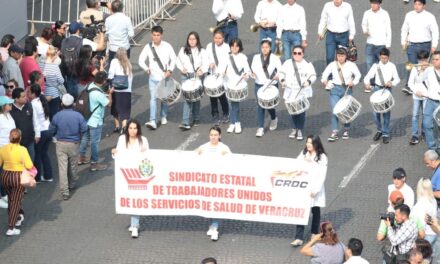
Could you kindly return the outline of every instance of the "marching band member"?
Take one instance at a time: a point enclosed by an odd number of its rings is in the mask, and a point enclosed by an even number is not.
[[[224,65],[225,69],[221,69],[221,72],[226,72],[225,78],[226,80],[226,89],[230,89],[232,85],[237,85],[241,82],[247,81],[251,72],[246,55],[242,54],[243,48],[242,41],[237,38],[230,41],[229,45],[230,47],[231,53],[228,57],[228,63]],[[227,133],[232,133],[235,131],[236,135],[242,132],[240,120],[240,113],[239,102],[230,101],[231,110],[230,113],[230,124],[227,130]]]
[[[307,47],[306,35],[307,37],[306,24],[306,17],[305,12],[303,7],[296,3],[296,0],[288,0],[286,4],[285,4],[280,11],[277,22],[277,38],[282,40],[283,46],[283,51],[284,61],[291,58],[291,51],[294,46],[298,46],[302,45],[303,47]]]
[[[278,0],[262,0],[257,4],[256,11],[254,17],[255,21],[259,26],[260,31],[259,32],[259,36],[260,44],[263,39],[270,38],[271,40],[271,48],[272,52],[275,52],[276,31],[277,27],[277,18],[282,6]]]
[[[379,52],[380,61],[372,66],[368,72],[364,79],[364,83],[367,89],[371,90],[370,80],[374,78],[374,84],[373,93],[381,89],[388,89],[391,93],[391,88],[396,86],[400,81],[397,70],[395,64],[389,61],[390,53],[389,49],[384,48]],[[390,137],[390,130],[389,126],[390,122],[391,111],[382,114],[378,113],[373,113],[376,125],[377,131],[372,140],[377,141],[382,137],[383,139],[383,143],[385,144],[389,143]],[[383,117],[383,127],[381,121],[381,114]]]
[[[344,48],[339,48],[336,52],[336,60],[329,64],[325,69],[322,75],[322,79],[321,80],[324,86],[328,86],[329,78],[330,74],[332,74],[333,78],[332,82],[333,86],[330,91],[330,103],[332,112],[337,102],[345,95],[346,91],[348,95],[352,95],[353,91],[353,87],[358,84],[361,77],[359,70],[355,63],[347,60],[347,50]],[[337,116],[332,113],[331,122],[332,132],[328,140],[329,142],[333,142],[339,139],[338,134],[339,121]],[[344,131],[342,135],[342,139],[349,139],[349,133],[350,123],[346,123],[344,126]]]
[[[355,22],[354,22],[352,6],[348,3],[341,0],[333,0],[326,3],[324,6],[318,28],[318,36],[320,40],[326,38],[326,61],[327,65],[335,60],[335,53],[339,45],[340,46],[348,47],[349,41],[354,40],[355,30]]]
[[[390,18],[388,12],[381,7],[382,0],[370,0],[370,4],[371,8],[363,13],[362,26],[363,32],[367,37],[366,47],[365,50],[366,54],[366,58],[367,70],[370,70],[373,65],[374,64],[379,62],[379,54],[382,49],[385,48],[389,49],[391,45],[391,25]],[[365,92],[371,92],[371,90],[365,89]]]
[[[414,0],[414,10],[407,13],[404,20],[401,30],[401,44],[404,51],[405,48],[409,63],[413,64],[417,64],[417,53],[422,50],[433,53],[437,48],[439,37],[439,28],[435,16],[431,13],[425,10],[426,0]],[[410,94],[412,90],[408,90],[409,84],[401,90],[405,93]],[[407,81],[409,81],[408,76],[407,74]]]
[[[427,82],[426,70],[428,66],[429,51],[422,50],[417,53],[418,63],[421,65],[412,67],[408,81],[408,85],[412,92],[413,96],[412,124],[412,136],[409,143],[411,145],[415,145],[419,143],[418,127],[419,119],[419,113],[423,115],[425,107],[426,101],[426,97],[421,97],[427,95]],[[422,130],[421,135],[423,139],[425,133],[425,129],[422,122]]]
[[[427,78],[428,87],[427,94],[428,99],[427,99],[423,113],[423,117],[422,126],[424,128],[425,132],[426,143],[429,149],[437,150],[437,142],[433,129],[434,125],[433,114],[436,109],[440,104],[440,51],[435,51],[432,56],[432,61],[433,67],[429,67],[426,72]]]
[[[217,29],[213,34],[213,42],[209,43],[206,48],[207,55],[207,59],[211,73],[212,74],[220,74],[224,75],[224,72],[219,72],[219,66],[227,64],[230,51],[229,45],[226,43],[224,43],[224,34],[221,30]],[[215,125],[219,125],[221,121],[225,123],[229,122],[229,105],[225,94],[224,93],[219,97],[210,97],[211,109],[211,114],[213,118]],[[217,100],[221,101],[220,102],[223,114],[223,118],[220,120]]]
[[[243,14],[243,8],[241,0],[213,0],[212,11],[217,21],[217,25],[222,32],[224,32],[225,41],[228,43],[233,39],[238,37],[238,29],[237,20],[241,18]]]
[[[171,77],[173,71],[175,67],[176,56],[172,46],[169,43],[162,40],[163,30],[161,26],[154,26],[151,30],[151,34],[152,40],[149,44],[145,45],[139,57],[138,62],[139,66],[144,70],[149,77],[150,107],[150,116],[149,120],[145,125],[152,130],[157,129],[156,118],[156,112],[157,86],[162,79]],[[161,112],[160,110],[161,124],[163,125],[167,124],[167,115],[168,107],[166,103],[161,101]]]
[[[280,75],[282,86],[285,87],[284,98],[286,102],[294,101],[300,96],[304,96],[308,98],[312,97],[312,85],[317,79],[315,70],[313,64],[304,59],[304,48],[300,46],[295,46],[292,50],[292,58],[285,61],[281,69]],[[292,139],[303,140],[303,134],[302,132],[304,128],[306,113],[304,112],[297,115],[291,115],[292,121],[292,131],[288,136]],[[296,65],[297,69],[294,69]]]
[[[190,32],[187,37],[187,39],[185,47],[182,47],[178,55],[176,62],[176,67],[181,71],[182,77],[181,76],[182,83],[186,80],[193,78],[203,78],[204,73],[206,73],[208,68],[206,52],[202,47],[200,40],[199,34],[196,32]],[[191,129],[190,118],[190,114],[192,114],[193,121],[192,124],[194,126],[198,126],[200,119],[200,100],[195,102],[190,102],[184,99],[183,107],[183,111],[182,124],[178,127],[183,130],[187,130]]]
[[[255,80],[255,91],[256,97],[260,88],[270,85],[277,85],[278,73],[281,68],[281,62],[278,57],[271,53],[271,38],[261,40],[261,53],[254,55],[252,62],[251,68],[254,74]],[[256,137],[262,137],[264,134],[264,126],[265,110],[257,102],[257,128]],[[271,117],[270,125],[268,130],[275,130],[277,127],[278,120],[276,116],[276,112],[274,108],[268,110]],[[270,80],[274,80],[273,82]]]

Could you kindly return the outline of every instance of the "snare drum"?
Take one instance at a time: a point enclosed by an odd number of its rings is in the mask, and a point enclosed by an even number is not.
[[[165,102],[169,105],[171,105],[178,101],[180,97],[181,93],[181,88],[180,83],[179,83],[175,80],[172,78],[165,78],[160,81],[157,86],[157,96],[161,101]]]
[[[244,100],[248,95],[248,89],[247,82],[243,80],[238,83],[238,85],[236,80],[232,81],[234,82],[229,81],[226,85],[225,93],[227,98],[231,101],[235,102],[239,102]]]
[[[344,123],[350,123],[360,114],[362,106],[361,106],[360,102],[356,100],[353,96],[349,95],[345,95],[347,96],[342,97],[336,104],[333,110],[333,114],[337,116],[340,121]]]
[[[292,101],[285,101],[285,104],[289,114],[292,115],[297,115],[302,113],[308,110],[310,106],[310,103],[307,97],[302,95],[300,95],[300,96]]]
[[[382,89],[373,93],[370,98],[370,102],[374,112],[379,113],[384,113],[389,112],[394,105],[395,102],[393,97],[391,93],[388,89]]]
[[[257,93],[257,100],[260,107],[264,109],[272,109],[276,107],[279,103],[280,101],[279,91],[277,87],[272,85],[264,88],[260,88]]]
[[[224,94],[225,90],[223,84],[223,78],[219,75],[215,74],[211,74],[206,77],[204,81],[205,92],[208,96],[213,97],[219,97]]]
[[[197,79],[191,79],[185,80],[182,84],[182,90],[183,96],[185,100],[191,102],[195,102],[200,101],[203,95],[203,88],[202,83],[200,79],[196,78]]]
[[[435,122],[436,122],[439,127],[440,125],[440,106],[438,106],[433,113],[433,118]]]

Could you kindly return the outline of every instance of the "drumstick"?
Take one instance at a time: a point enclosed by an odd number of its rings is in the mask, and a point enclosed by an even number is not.
[[[313,76],[317,76],[315,74],[311,74],[313,75],[310,75],[308,79],[302,84],[301,85],[299,90],[296,96],[295,95],[295,100],[301,91],[305,86],[304,84],[309,81],[311,80],[309,79]]]

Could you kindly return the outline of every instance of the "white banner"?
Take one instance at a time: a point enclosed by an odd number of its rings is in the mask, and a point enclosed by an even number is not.
[[[295,159],[251,155],[229,154],[221,157],[205,155],[200,156],[194,151],[149,150],[148,160],[139,161],[138,157],[116,156],[115,165],[115,180],[116,214],[145,215],[193,215],[211,218],[218,218],[265,222],[306,225],[308,221],[311,203],[310,190],[315,168]]]

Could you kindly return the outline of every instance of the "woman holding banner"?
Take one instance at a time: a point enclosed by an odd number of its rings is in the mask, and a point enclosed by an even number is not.
[[[112,156],[114,157],[117,155],[123,157],[130,157],[130,159],[137,159],[137,163],[148,157],[149,147],[148,141],[146,137],[142,136],[142,132],[140,122],[134,119],[127,120],[126,128],[123,135],[120,136],[116,147],[112,149]],[[131,224],[128,230],[131,232],[132,238],[137,238],[139,226],[140,216],[131,216]]]
[[[199,155],[212,155],[212,157],[225,155],[231,153],[229,147],[221,142],[221,128],[218,126],[212,126],[209,131],[209,137],[210,141],[202,145],[195,150]],[[219,237],[218,226],[219,228],[219,221],[215,219],[211,219],[211,224],[208,231],[207,230],[207,235],[210,236],[212,241],[217,241]]]
[[[306,143],[306,146],[296,159],[304,161],[305,165],[314,167],[313,172],[317,173],[309,176],[314,177],[310,179],[311,185],[311,193],[312,201],[311,205],[312,221],[311,231],[312,235],[318,235],[320,232],[319,228],[320,222],[320,208],[325,207],[326,203],[324,183],[326,178],[328,160],[319,136],[308,135]],[[303,245],[305,226],[297,225],[295,239],[291,244],[292,246],[297,247]]]

